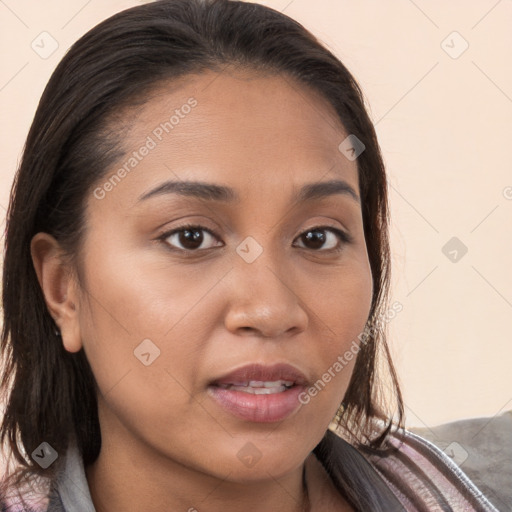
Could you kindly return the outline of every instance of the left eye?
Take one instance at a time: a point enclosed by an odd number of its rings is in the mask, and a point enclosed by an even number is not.
[[[325,226],[320,226],[309,229],[301,234],[297,239],[311,246],[306,248],[315,250],[320,248],[321,246],[324,251],[334,251],[341,250],[340,246],[351,242],[352,240],[350,236],[345,232],[336,228]],[[327,242],[328,247],[324,247]],[[329,238],[326,233],[331,235]]]

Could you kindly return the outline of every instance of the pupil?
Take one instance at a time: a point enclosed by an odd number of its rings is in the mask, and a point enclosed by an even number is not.
[[[180,238],[180,242],[184,247],[189,248],[196,248],[201,245],[203,238],[201,230],[194,230],[186,229],[181,232]]]
[[[315,230],[313,231],[309,231],[305,236],[306,240],[313,243],[313,247],[316,248],[320,248],[325,242],[325,235],[319,230]]]

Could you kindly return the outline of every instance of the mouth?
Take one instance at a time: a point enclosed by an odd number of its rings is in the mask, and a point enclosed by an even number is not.
[[[242,382],[231,384],[219,384],[218,387],[224,389],[228,389],[234,391],[238,391],[253,394],[272,394],[284,392],[295,385],[293,381],[286,381],[282,380],[274,381],[258,381],[253,380],[246,382]]]
[[[293,366],[288,364],[279,364],[268,366],[257,364],[250,364],[212,381],[208,387],[209,394],[218,406],[230,414],[247,421],[263,423],[282,421],[293,413],[301,406],[298,397],[308,384],[308,380],[303,373]]]

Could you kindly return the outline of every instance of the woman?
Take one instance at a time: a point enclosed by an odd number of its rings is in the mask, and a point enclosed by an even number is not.
[[[495,510],[473,484],[434,446],[404,430],[402,400],[384,336],[386,320],[400,304],[388,305],[389,261],[386,176],[376,136],[357,83],[342,63],[296,21],[261,5],[221,0],[163,0],[121,12],[91,30],[73,45],[51,77],[33,121],[9,206],[3,281],[4,327],[1,347],[6,361],[2,384],[8,399],[1,433],[19,467],[5,477],[3,494],[6,505],[24,501],[22,509],[79,511],[200,510],[302,511]],[[395,400],[387,408],[376,360],[383,355]]]

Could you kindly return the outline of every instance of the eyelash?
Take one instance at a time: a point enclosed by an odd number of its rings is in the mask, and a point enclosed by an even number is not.
[[[158,236],[157,239],[163,241],[170,250],[180,252],[191,253],[198,253],[209,249],[182,249],[172,246],[165,240],[174,234],[187,230],[198,231],[202,231],[206,232],[219,241],[219,236],[213,231],[203,226],[189,223],[178,227],[170,231],[167,231]],[[319,249],[320,250],[308,249],[314,252],[334,253],[342,251],[344,245],[350,244],[354,241],[353,236],[344,231],[334,227],[326,225],[319,225],[308,229],[301,233],[297,238],[299,238],[306,233],[316,231],[329,231],[336,234],[341,243],[337,248],[325,250]],[[305,246],[300,248],[308,250]]]

